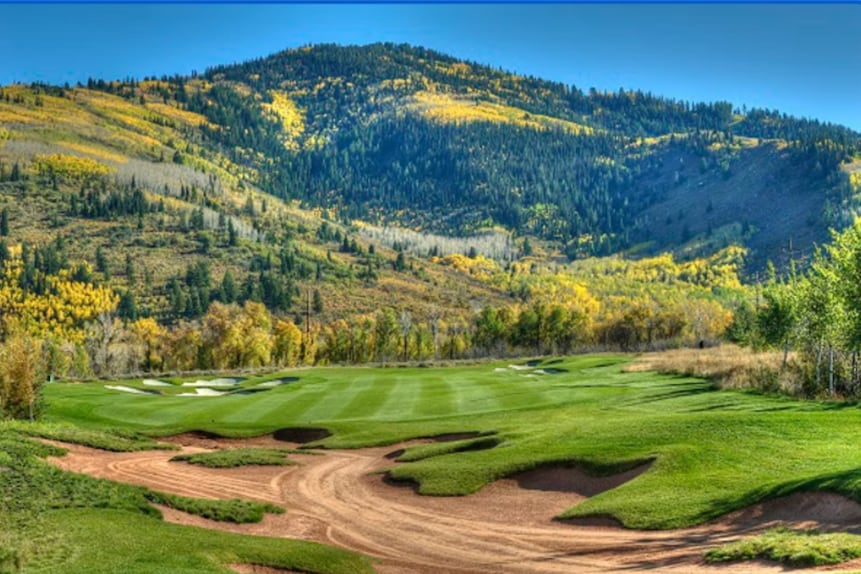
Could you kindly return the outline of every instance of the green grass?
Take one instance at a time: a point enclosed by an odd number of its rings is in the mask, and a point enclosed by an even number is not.
[[[418,482],[421,493],[436,495],[467,495],[496,479],[537,466],[574,463],[601,475],[653,460],[650,470],[616,489],[599,494],[564,512],[562,517],[612,516],[628,527],[650,529],[677,528],[701,523],[761,500],[801,490],[828,490],[861,501],[861,451],[857,447],[857,429],[861,427],[861,411],[853,404],[805,402],[733,391],[719,391],[707,382],[693,378],[645,373],[623,373],[621,367],[630,357],[618,355],[577,356],[541,365],[560,370],[557,374],[526,376],[530,372],[508,368],[509,362],[444,368],[314,368],[283,373],[299,380],[257,395],[196,398],[132,395],[107,391],[100,385],[48,385],[49,419],[87,428],[119,428],[154,436],[201,429],[229,436],[253,436],[295,426],[326,427],[333,435],[315,444],[333,448],[387,445],[413,438],[468,431],[492,434],[496,447],[485,440],[481,450],[471,450],[469,442],[412,447],[404,454],[406,462],[391,471],[393,478]]]
[[[157,503],[211,519],[241,523],[259,521],[266,512],[281,513],[283,509],[267,504],[240,500],[204,500],[151,491],[145,488],[62,471],[41,459],[47,456],[61,456],[66,450],[27,437],[23,433],[73,439],[114,449],[125,441],[132,450],[152,441],[135,439],[129,432],[118,435],[91,429],[74,434],[65,427],[41,424],[3,423],[0,427],[0,572],[93,573],[227,573],[224,563],[245,562],[292,568],[323,574],[370,572],[367,561],[357,555],[311,543],[229,535],[196,528],[174,526],[161,522],[161,513],[150,503]]]
[[[238,535],[165,523],[155,518],[120,510],[91,508],[54,511],[47,513],[38,524],[7,536],[17,542],[17,546],[4,546],[4,550],[19,555],[24,562],[26,572],[41,572],[55,574],[227,574],[233,572],[224,565],[234,563],[250,563],[320,574],[373,574],[369,561],[353,553],[304,541]],[[0,572],[4,566],[0,553]]]
[[[212,468],[229,468],[252,465],[292,465],[297,463],[287,458],[286,455],[295,451],[287,449],[267,448],[236,448],[210,452],[180,455],[172,458],[171,461],[186,462]]]
[[[786,528],[776,528],[754,537],[727,544],[706,553],[706,562],[716,563],[747,560],[765,559],[785,563],[792,566],[813,566],[837,564],[861,557],[861,536],[844,533],[824,533],[814,530],[793,530]]]
[[[275,505],[258,503],[239,499],[222,500],[214,499],[200,499],[153,491],[149,491],[144,495],[148,501],[216,521],[238,523],[253,523],[260,522],[266,513],[280,514],[284,513],[284,509]]]
[[[79,428],[66,424],[56,424],[44,423],[34,424],[18,421],[5,421],[0,424],[0,430],[13,430],[29,436],[37,437],[64,442],[79,444],[88,447],[117,452],[125,452],[160,449],[171,450],[178,449],[176,445],[165,443],[161,443],[135,432],[116,428],[107,433],[96,430]]]

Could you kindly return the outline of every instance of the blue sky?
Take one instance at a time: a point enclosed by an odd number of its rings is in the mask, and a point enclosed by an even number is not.
[[[110,78],[180,73],[261,56],[290,47],[323,42],[362,44],[380,41],[408,42],[505,69],[573,84],[584,89],[638,88],[662,95],[693,101],[727,100],[738,105],[776,108],[789,113],[844,124],[861,131],[861,61],[858,40],[861,29],[861,5],[746,5],[742,4],[560,5],[413,4],[338,5],[18,5],[0,5],[0,84],[21,81],[73,82],[92,77]]]

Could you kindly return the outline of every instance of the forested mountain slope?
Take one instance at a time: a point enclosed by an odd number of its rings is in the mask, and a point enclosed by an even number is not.
[[[595,345],[632,349],[662,341],[690,342],[719,336],[732,320],[732,310],[748,297],[738,274],[809,255],[814,244],[854,219],[861,183],[858,135],[847,129],[760,110],[733,110],[729,104],[688,104],[634,92],[602,93],[515,75],[417,48],[381,44],[363,47],[315,46],[187,76],[89,82],[80,86],[13,85],[0,88],[0,307],[4,317],[2,338],[21,331],[63,348],[70,361],[87,356],[97,374],[141,368],[203,368],[320,361],[332,362],[464,356],[518,350],[540,352]],[[246,321],[263,326],[266,341],[257,354],[216,351],[232,332],[217,329]],[[112,344],[134,358],[109,371]]]
[[[808,253],[813,242],[827,240],[827,228],[850,224],[858,209],[857,188],[851,185],[848,171],[858,152],[858,134],[844,128],[796,119],[768,110],[734,111],[729,103],[692,104],[629,91],[603,93],[511,74],[418,48],[380,44],[364,47],[321,46],[288,51],[255,61],[210,70],[198,81],[205,87],[183,95],[187,105],[220,127],[205,130],[208,139],[233,149],[237,161],[261,167],[260,187],[277,195],[335,208],[343,218],[410,226],[429,231],[465,234],[493,225],[559,242],[569,255],[609,254],[645,243],[651,253],[677,249],[696,237],[695,247],[715,248],[736,241],[752,248],[752,266],[759,269],[768,258],[785,262],[791,242],[796,255]],[[263,163],[249,150],[266,155]]]

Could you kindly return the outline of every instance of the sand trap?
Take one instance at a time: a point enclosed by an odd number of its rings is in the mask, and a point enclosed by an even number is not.
[[[508,372],[508,370],[507,368],[497,367],[498,368],[494,368],[494,372]]]
[[[826,529],[837,528],[847,524],[853,524],[852,530],[857,533],[861,524],[861,505],[841,495],[827,492],[798,492],[787,496],[765,501],[732,513],[720,519],[719,522],[730,524],[746,524],[753,521],[768,523],[782,523],[786,522],[807,523]]]
[[[619,486],[635,478],[649,469],[652,463],[647,462],[624,472],[606,476],[597,476],[591,475],[576,467],[556,466],[541,467],[506,477],[516,482],[519,488],[549,492],[563,492],[576,493],[585,497],[591,497]]]
[[[174,385],[167,382],[162,381],[153,379],[145,379],[141,382],[146,386],[166,387],[170,387]]]
[[[237,385],[241,382],[237,379],[225,378],[217,378],[219,379],[205,380],[199,380],[192,382],[186,382],[182,383],[182,387],[229,387]]]
[[[371,449],[331,450],[303,459],[303,465],[290,467],[215,469],[170,463],[175,451],[143,451],[118,454],[65,443],[67,456],[47,459],[63,469],[150,487],[186,496],[226,499],[238,497],[268,502],[288,508],[286,515],[268,515],[258,525],[218,523],[170,509],[161,509],[167,521],[245,534],[312,540],[368,554],[382,561],[374,567],[381,574],[437,574],[444,572],[463,574],[579,574],[650,571],[675,574],[782,573],[785,567],[763,561],[715,566],[703,564],[703,551],[780,524],[798,528],[799,520],[814,520],[808,527],[856,530],[861,520],[861,506],[845,497],[825,493],[803,493],[759,504],[713,522],[692,528],[672,531],[640,531],[556,521],[552,518],[587,497],[571,490],[590,491],[581,481],[606,481],[592,490],[608,487],[646,469],[644,465],[612,477],[571,477],[575,469],[556,466],[530,471],[491,483],[473,495],[458,497],[419,496],[409,488],[389,486],[378,470],[392,466],[384,454],[399,445]],[[235,571],[249,574],[275,574],[279,571],[235,563]],[[182,437],[195,440],[213,436],[209,433],[188,433]],[[841,566],[842,571],[858,570],[858,563]],[[181,453],[200,452],[201,447],[185,447]]]
[[[298,377],[289,377],[287,378],[279,379],[263,382],[256,385],[256,387],[261,388],[271,388],[292,383],[298,381]]]
[[[324,439],[331,436],[331,432],[323,428],[312,428],[290,427],[277,430],[272,434],[273,438],[279,441],[289,442],[303,444]]]
[[[207,396],[205,397],[222,396],[229,393],[208,388],[197,388],[194,393],[180,393],[174,396],[187,397],[200,397]]]
[[[122,385],[105,385],[106,389],[129,393],[133,394],[152,395],[158,394],[157,392],[140,389],[135,388]]]
[[[508,365],[508,368],[514,370],[532,370],[534,367],[526,365]]]

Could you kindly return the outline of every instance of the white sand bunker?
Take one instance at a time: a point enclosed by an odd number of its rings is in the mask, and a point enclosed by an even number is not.
[[[208,388],[197,388],[194,393],[180,393],[175,396],[188,397],[218,396],[223,396],[229,393]]]
[[[149,395],[154,394],[153,392],[126,386],[122,385],[105,385],[105,388],[111,390],[135,394],[140,394]]]
[[[508,372],[508,369],[499,367],[494,369],[494,372]]]
[[[533,367],[526,365],[509,365],[508,367],[509,369],[518,370],[531,370],[534,368]]]
[[[167,382],[162,381],[153,379],[145,379],[141,382],[146,386],[169,387],[174,385]]]
[[[230,387],[238,385],[240,381],[236,379],[228,378],[216,378],[218,379],[206,380],[199,380],[192,382],[181,383],[183,387]]]
[[[271,388],[286,384],[292,381],[288,381],[280,379],[263,382],[256,385],[257,388]]]

